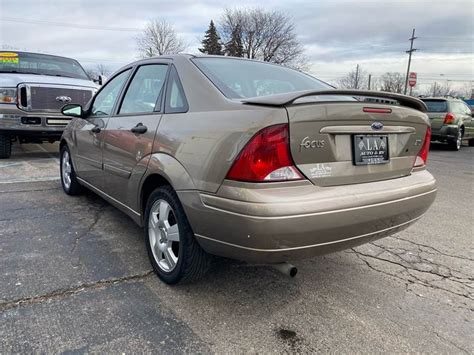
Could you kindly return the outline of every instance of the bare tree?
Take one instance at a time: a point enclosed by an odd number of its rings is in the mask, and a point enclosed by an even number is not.
[[[294,23],[290,17],[278,11],[267,11],[257,8],[252,9],[226,9],[220,20],[220,35],[225,43],[230,43],[232,39],[236,37],[236,31],[240,32],[239,36],[242,44],[243,56],[247,58],[256,59],[280,64],[301,69],[306,63],[306,59],[303,55],[304,49],[297,38]]]
[[[103,63],[99,63],[96,68],[97,72],[99,75],[108,76],[111,72],[109,68],[104,64]]]
[[[144,58],[158,55],[175,54],[185,51],[187,46],[177,34],[172,25],[164,20],[155,19],[148,22],[142,33],[137,37],[138,49],[142,58]]]
[[[404,75],[397,72],[387,72],[381,76],[379,80],[379,90],[388,92],[399,93],[403,93],[404,89],[405,81]]]
[[[452,88],[449,82],[444,83],[446,84],[441,84],[437,82],[434,82],[425,92],[426,95],[435,97],[454,96],[456,95],[456,91],[452,89]]]
[[[108,76],[111,72],[111,71],[106,65],[102,63],[98,63],[95,68],[86,68],[85,70],[89,77],[93,80],[98,80],[98,79],[100,75],[104,76]]]
[[[339,87],[347,89],[366,89],[367,87],[368,76],[366,71],[364,71],[358,64],[355,69],[350,72],[343,77],[338,80]]]

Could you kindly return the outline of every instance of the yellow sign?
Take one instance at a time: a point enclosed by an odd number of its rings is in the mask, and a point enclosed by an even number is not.
[[[7,63],[18,64],[19,62],[19,60],[18,53],[10,52],[0,52],[0,63]]]

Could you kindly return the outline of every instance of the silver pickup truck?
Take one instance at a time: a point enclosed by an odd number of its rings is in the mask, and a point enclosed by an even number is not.
[[[65,104],[74,103],[85,105],[97,90],[97,85],[91,80],[78,62],[73,59],[49,55],[23,52],[9,52],[1,51],[0,56],[0,158],[9,158],[11,154],[11,146],[13,142],[24,143],[32,143],[53,142],[59,140],[65,127],[71,120],[61,114],[61,109]]]

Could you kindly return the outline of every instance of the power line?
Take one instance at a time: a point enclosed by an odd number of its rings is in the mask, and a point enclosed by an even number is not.
[[[138,32],[142,30],[138,28],[117,27],[97,26],[73,23],[57,22],[41,20],[31,19],[27,19],[11,17],[0,17],[1,22],[2,21],[32,24],[38,25],[55,26],[74,28],[86,29],[93,30],[116,31],[121,32]]]

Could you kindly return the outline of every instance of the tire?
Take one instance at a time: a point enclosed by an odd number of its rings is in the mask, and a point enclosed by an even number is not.
[[[469,146],[472,146],[470,147],[474,146],[474,139],[470,139],[468,142]]]
[[[158,277],[167,284],[187,283],[195,281],[204,276],[210,267],[210,255],[203,251],[195,239],[194,234],[180,202],[174,190],[169,186],[164,186],[153,191],[147,201],[144,226],[147,251],[153,268]]]
[[[457,138],[453,140],[448,141],[448,144],[451,150],[458,151],[461,149],[463,134],[463,133],[462,129],[459,129],[457,134]]]
[[[77,195],[81,193],[82,187],[77,180],[77,178],[72,162],[70,152],[66,144],[60,149],[60,175],[62,187],[65,193],[69,195]]]
[[[0,135],[0,159],[5,159],[10,158],[11,154],[11,138],[9,135],[1,134]]]

